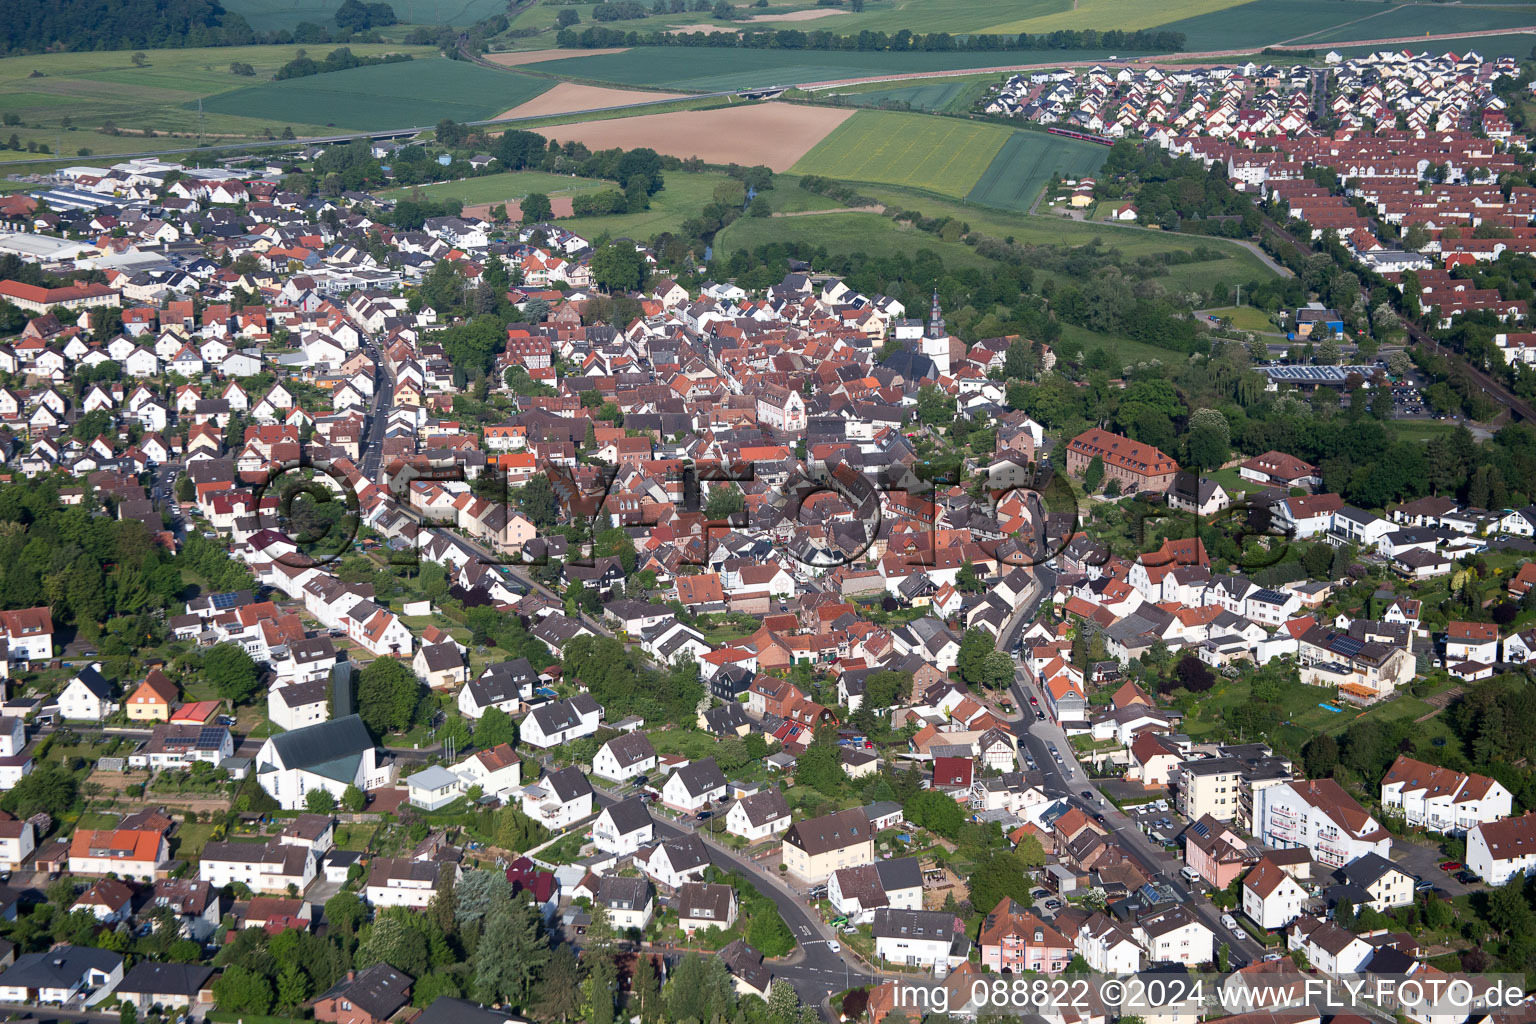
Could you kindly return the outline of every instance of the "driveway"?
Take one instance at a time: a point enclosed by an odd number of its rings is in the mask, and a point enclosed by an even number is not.
[[[1469,886],[1457,880],[1454,872],[1448,872],[1439,868],[1439,863],[1448,859],[1434,847],[1401,839],[1394,838],[1390,859],[1404,870],[1424,881],[1432,882],[1435,887],[1454,897],[1484,888],[1481,884]]]

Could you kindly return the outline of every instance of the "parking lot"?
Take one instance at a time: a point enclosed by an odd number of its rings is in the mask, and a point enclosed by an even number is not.
[[[1181,833],[1184,827],[1171,805],[1171,800],[1161,799],[1151,803],[1126,807],[1126,813],[1140,829],[1155,841],[1165,845],[1174,845],[1176,837]]]

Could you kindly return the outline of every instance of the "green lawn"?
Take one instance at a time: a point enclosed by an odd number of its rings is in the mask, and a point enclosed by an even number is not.
[[[1157,360],[1167,364],[1179,362],[1186,358],[1181,354],[1130,339],[1101,333],[1064,322],[1061,326],[1062,342],[1075,342],[1081,345],[1085,354],[1090,354],[1096,349],[1103,348],[1112,354],[1120,365],[1126,365]]]
[[[520,171],[489,175],[457,181],[393,189],[380,193],[383,198],[400,199],[413,197],[418,193],[428,199],[459,198],[467,205],[502,202],[512,199],[520,199],[532,193],[544,193],[550,195],[568,195],[616,187],[613,183],[602,180],[532,171]]]
[[[753,250],[765,244],[788,241],[806,241],[826,248],[832,254],[864,253],[869,255],[886,254],[898,250],[911,254],[919,249],[931,249],[948,264],[985,267],[989,262],[961,242],[946,242],[936,236],[898,225],[887,217],[873,213],[834,213],[822,215],[787,218],[741,218],[716,235],[715,252],[721,255],[740,249]]]
[[[1203,311],[1212,315],[1231,320],[1234,327],[1242,330],[1272,332],[1278,330],[1264,311],[1248,306],[1234,307],[1230,306]]]
[[[217,827],[214,823],[184,822],[178,825],[175,835],[176,843],[174,854],[179,859],[197,858]]]
[[[216,108],[207,101],[220,94],[244,92],[270,78],[280,66],[294,59],[299,48],[292,45],[146,50],[147,66],[135,67],[124,52],[55,53],[0,59],[0,113],[18,115],[23,123],[13,129],[23,143],[40,142],[73,158],[82,147],[102,155],[174,148],[179,142],[165,137],[168,132],[194,143],[200,126],[209,142],[258,138],[264,130],[291,124],[299,134],[318,134],[327,118],[313,108],[300,108],[283,120],[267,120],[270,114],[239,105]],[[434,52],[428,47],[358,44],[351,47],[359,56],[406,52],[425,58]],[[251,64],[256,77],[236,76],[229,71],[232,61]],[[38,158],[24,151],[3,151],[0,160],[22,162]],[[109,136],[96,131],[110,120],[124,134]],[[154,130],[160,138],[145,139],[144,130]],[[196,107],[199,97],[205,100],[201,119]],[[416,62],[391,66],[420,69]],[[301,81],[317,82],[333,76],[318,76]]]
[[[665,176],[665,189],[651,197],[651,209],[635,213],[561,219],[561,225],[590,239],[607,232],[612,237],[626,236],[639,240],[647,240],[662,232],[677,232],[684,221],[697,215],[704,205],[712,201],[714,188],[730,179],[724,173],[714,172],[685,173],[669,171]]]
[[[947,113],[967,113],[988,87],[1001,81],[1004,76],[994,73],[981,75],[939,78],[919,84],[896,86],[885,84],[872,84],[836,90],[822,95],[836,96],[840,101],[853,105],[875,107],[891,105],[898,109],[904,104],[912,110]]]
[[[430,126],[445,118],[464,121],[489,119],[538,95],[552,85],[551,81],[510,70],[499,71],[464,62],[435,57],[404,63],[384,64],[277,82],[266,82],[204,100],[205,109],[226,114],[245,114],[279,123],[299,121],[347,130],[373,130],[406,126]]]
[[[1478,5],[1459,2],[1452,10],[1441,4],[1414,4],[1393,4],[1357,21],[1314,34],[1306,34],[1298,40],[1308,46],[1365,39],[1405,37],[1425,34],[1471,32],[1515,28],[1536,27],[1536,5]],[[1465,52],[1457,42],[1457,52]]]
[[[1027,211],[1041,190],[1057,175],[1065,179],[1083,178],[1097,173],[1109,153],[1108,147],[1036,131],[1018,131],[1009,138],[987,167],[967,196],[970,201],[1000,208]]]
[[[913,186],[960,198],[969,193],[1012,134],[1009,128],[911,113],[861,110],[842,123],[798,161],[793,170],[800,175],[813,174],[844,180]]]

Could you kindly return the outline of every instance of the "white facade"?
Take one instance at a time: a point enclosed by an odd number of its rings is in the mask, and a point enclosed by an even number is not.
[[[1536,812],[1529,812],[1521,817],[1474,826],[1467,834],[1465,863],[1469,869],[1489,885],[1501,885],[1516,875],[1529,875],[1536,871]]]
[[[1372,851],[1388,858],[1392,844],[1390,835],[1331,779],[1298,781],[1265,787],[1255,793],[1255,834],[1265,845],[1283,848],[1304,848],[1310,850],[1315,861],[1331,867],[1341,867]]]

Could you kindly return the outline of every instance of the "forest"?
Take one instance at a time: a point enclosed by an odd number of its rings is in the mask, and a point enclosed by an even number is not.
[[[43,52],[48,50],[89,51],[234,46],[268,44],[381,41],[369,29],[394,23],[394,12],[387,3],[361,4],[351,0],[338,9],[336,31],[307,21],[293,29],[258,34],[241,15],[225,10],[218,0],[7,0],[0,23],[0,55]]]

